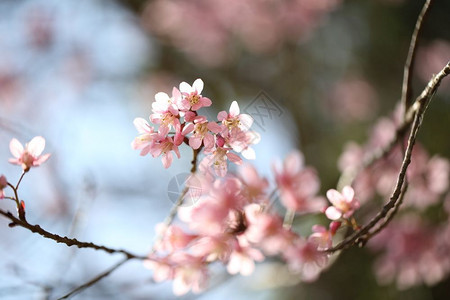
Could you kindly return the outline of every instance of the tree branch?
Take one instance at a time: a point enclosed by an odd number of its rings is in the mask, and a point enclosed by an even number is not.
[[[70,247],[75,246],[79,248],[87,248],[104,251],[111,254],[120,253],[125,255],[129,259],[138,259],[143,260],[149,258],[146,256],[137,255],[122,249],[114,249],[99,245],[89,242],[82,242],[77,240],[77,239],[60,236],[47,231],[38,225],[33,225],[27,222],[16,217],[11,213],[0,209],[0,214],[7,218],[11,220],[13,225],[20,226],[40,235],[48,239],[54,240],[58,243],[63,243]]]
[[[75,295],[90,287],[102,279],[108,276],[114,271],[124,264],[125,262],[129,261],[129,258],[126,258],[120,261],[109,269],[87,282],[82,285],[81,285],[62,297],[58,298],[58,300],[67,299],[70,297]]]
[[[385,218],[389,211],[394,208],[396,203],[404,192],[402,193],[402,187],[404,184],[407,170],[411,160],[412,151],[426,110],[430,102],[441,82],[443,78],[450,74],[450,62],[435,76],[433,76],[424,90],[411,107],[411,108],[414,113],[414,119],[408,140],[408,144],[406,149],[401,167],[397,178],[397,182],[389,201],[384,205],[382,209],[367,225],[363,226],[360,230],[356,231],[336,246],[325,250],[325,252],[332,253],[349,247],[355,244],[362,237],[369,233],[369,232],[381,219]]]
[[[402,88],[401,103],[405,117],[411,103],[412,93],[412,88],[411,84],[412,78],[411,74],[413,73],[414,68],[414,64],[417,46],[422,28],[422,25],[426,17],[430,7],[432,3],[432,0],[426,0],[422,9],[417,19],[415,27],[410,43],[407,59],[404,66],[404,72]]]

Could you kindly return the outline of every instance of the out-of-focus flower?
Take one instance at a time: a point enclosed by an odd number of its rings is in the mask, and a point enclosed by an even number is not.
[[[417,57],[416,62],[417,60],[416,72],[420,79],[425,83],[429,81],[432,75],[438,72],[448,63],[450,55],[450,42],[443,40],[435,40],[428,45],[422,47],[418,49]],[[443,80],[441,86],[445,89],[439,89],[442,91],[450,91],[450,85],[447,80]]]
[[[332,246],[332,239],[340,225],[341,225],[341,222],[334,221],[329,224],[329,229],[327,229],[323,226],[319,225],[314,225],[312,229],[313,233],[309,236],[308,240],[314,244],[316,244],[318,249],[321,250],[329,248]]]
[[[321,271],[326,265],[328,261],[327,255],[323,252],[318,250],[316,245],[310,242],[306,242],[302,240],[298,240],[295,244],[289,247],[283,254],[287,262],[289,267],[292,271],[296,273],[300,273],[303,280],[306,281],[312,281],[318,278]]]
[[[158,135],[154,130],[154,128],[150,126],[146,120],[142,118],[135,118],[134,122],[133,122],[140,135],[134,139],[131,145],[134,150],[141,150],[140,155],[144,156],[148,154]]]
[[[362,78],[348,78],[340,81],[333,87],[328,97],[326,104],[326,112],[331,112],[336,119],[343,122],[362,121],[370,119],[376,113],[377,107],[377,99],[375,90],[367,81]]]
[[[254,272],[255,266],[255,261],[259,262],[264,260],[264,255],[258,249],[252,248],[244,238],[238,235],[237,239],[240,242],[236,243],[237,247],[231,254],[227,266],[227,271],[231,274],[235,274],[239,273],[244,276],[248,276]]]
[[[450,271],[450,259],[447,257],[450,250],[450,244],[448,238],[448,231],[430,227],[425,224],[418,218],[408,215],[401,219],[393,222],[378,235],[373,238],[369,243],[370,248],[383,252],[375,264],[375,271],[378,281],[382,284],[386,284],[395,281],[399,289],[406,289],[418,284],[424,283],[428,285],[434,285],[445,277]]]
[[[289,209],[301,213],[318,211],[323,207],[324,203],[321,198],[315,197],[320,187],[320,183],[315,171],[311,168],[305,168],[303,156],[299,151],[295,151],[287,156],[283,164],[283,168],[274,167],[275,178],[281,195],[281,201],[284,206]]]
[[[5,176],[3,175],[1,175],[0,178],[0,199],[3,199],[4,197],[4,193],[3,189],[7,187],[7,180]]]
[[[45,147],[45,139],[40,136],[35,137],[28,143],[24,147],[17,139],[13,138],[10,143],[10,150],[14,158],[9,159],[10,163],[22,166],[24,172],[28,172],[31,167],[36,167],[40,165],[46,161],[50,156],[50,154],[41,155]]]
[[[281,1],[272,0],[266,1],[253,0],[241,1],[237,0],[191,1],[158,0],[149,2],[143,13],[144,24],[149,30],[163,38],[198,62],[210,66],[218,66],[226,62],[236,54],[235,47],[239,44],[252,53],[270,53],[277,50],[285,43],[298,41],[307,38],[328,13],[337,7],[341,0],[303,0]]]
[[[178,253],[172,258],[176,264],[176,266],[174,269],[174,274],[173,291],[175,295],[179,296],[185,294],[191,290],[195,293],[199,293],[205,289],[208,279],[208,272],[207,265],[203,262],[201,258],[190,255],[186,253]]]
[[[327,197],[332,204],[332,206],[330,206],[324,211],[327,217],[332,220],[337,220],[341,218],[341,217],[348,218],[353,215],[354,211],[358,209],[360,205],[359,201],[354,198],[354,192],[353,188],[349,186],[345,186],[340,194],[337,190],[331,189],[327,191]]]

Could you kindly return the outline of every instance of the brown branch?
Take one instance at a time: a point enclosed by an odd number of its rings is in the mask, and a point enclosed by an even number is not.
[[[357,168],[348,169],[343,172],[338,181],[338,189],[342,189],[343,186],[351,184],[355,178],[357,174],[369,167],[379,160],[384,158],[389,154],[399,141],[403,139],[409,128],[413,120],[414,114],[414,109],[411,108],[412,87],[411,83],[417,46],[423,26],[424,21],[431,6],[433,0],[426,0],[422,9],[417,19],[411,39],[408,53],[404,68],[401,100],[400,101],[403,111],[402,123],[397,128],[393,138],[385,147],[378,149],[371,153],[371,155],[363,159],[361,166]]]
[[[120,261],[109,269],[100,274],[89,281],[81,285],[65,295],[59,298],[58,299],[58,300],[67,299],[70,297],[75,295],[90,287],[102,279],[108,276],[126,262],[129,261],[129,258],[126,258]]]
[[[128,259],[139,259],[141,260],[149,258],[147,256],[143,256],[137,255],[122,249],[115,249],[95,244],[91,242],[82,242],[77,240],[77,239],[60,236],[47,231],[38,225],[33,225],[27,222],[16,217],[11,213],[0,209],[0,214],[7,218],[11,220],[13,226],[17,225],[27,229],[44,237],[55,241],[58,243],[66,244],[68,247],[75,246],[79,248],[87,248],[104,251],[111,254],[118,253],[124,254]]]
[[[426,0],[422,9],[418,17],[416,22],[414,31],[411,38],[409,49],[406,61],[404,67],[404,72],[402,88],[401,103],[405,117],[411,103],[412,93],[412,84],[411,86],[412,79],[412,75],[414,68],[414,64],[416,53],[417,46],[423,26],[422,25],[426,17],[430,7],[432,3],[432,0]]]
[[[394,190],[388,202],[384,205],[382,209],[367,225],[363,226],[360,230],[356,231],[336,246],[325,250],[325,252],[332,253],[349,247],[355,244],[362,237],[369,233],[370,230],[376,226],[381,219],[385,218],[388,213],[394,208],[396,203],[402,195],[402,187],[404,184],[407,170],[411,160],[412,151],[426,110],[430,102],[441,82],[443,78],[450,74],[450,61],[438,74],[431,79],[426,87],[414,103],[411,108],[414,112],[414,119],[408,140],[407,146]]]

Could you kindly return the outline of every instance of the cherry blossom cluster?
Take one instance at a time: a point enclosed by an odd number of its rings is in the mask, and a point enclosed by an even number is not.
[[[132,143],[132,148],[140,150],[142,156],[150,154],[154,157],[162,156],[162,163],[166,169],[173,163],[173,152],[180,159],[179,147],[183,142],[196,151],[202,149],[205,156],[201,163],[201,167],[205,170],[212,168],[216,175],[224,177],[227,172],[227,159],[239,165],[243,162],[238,153],[248,159],[255,159],[255,153],[251,146],[259,141],[259,134],[250,130],[253,120],[251,116],[241,113],[237,101],[232,102],[229,112],[222,111],[217,114],[217,121],[207,119],[207,117],[199,114],[198,110],[203,107],[208,107],[213,103],[210,99],[201,95],[205,83],[200,79],[196,79],[192,86],[185,82],[180,83],[179,89],[173,88],[171,97],[164,92],[160,92],[155,95],[155,100],[152,104],[152,113],[149,118],[152,126],[143,118],[135,118],[134,124],[140,134]]]
[[[287,211],[292,211],[297,214],[329,212],[330,222],[329,226],[315,225],[309,237],[301,236],[274,209],[274,201],[268,192],[270,184],[268,180],[260,176],[254,167],[247,164],[240,167],[236,175],[228,173],[226,177],[214,177],[210,174],[200,172],[191,176],[187,181],[187,186],[193,193],[187,192],[187,197],[192,196],[198,197],[192,207],[178,207],[179,223],[169,225],[159,224],[156,230],[161,237],[144,265],[153,270],[154,281],[173,280],[173,290],[176,295],[182,295],[191,290],[196,293],[201,292],[207,285],[209,274],[208,267],[211,263],[219,262],[225,265],[229,274],[249,275],[254,271],[256,262],[261,262],[268,256],[274,256],[284,261],[292,273],[306,281],[315,280],[328,262],[328,255],[324,250],[332,246],[334,237],[342,223],[351,224],[350,217],[360,204],[353,198],[353,189],[346,186],[342,194],[335,190],[330,190],[327,195],[331,203],[328,208],[324,198],[316,196],[320,185],[314,169],[304,166],[303,157],[300,152],[294,152],[287,157],[282,166],[274,166],[275,179],[281,202]]]

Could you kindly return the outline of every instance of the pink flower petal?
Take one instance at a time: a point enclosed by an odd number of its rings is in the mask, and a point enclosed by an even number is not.
[[[228,159],[232,162],[238,165],[242,164],[242,159],[237,155],[233,153],[228,153],[226,154]]]
[[[331,206],[327,208],[325,212],[326,216],[331,220],[338,220],[342,215],[341,211],[340,211],[333,206]]]
[[[173,159],[172,153],[170,152],[166,153],[166,154],[162,156],[162,162],[165,169],[169,168],[172,163]]]
[[[182,132],[182,135],[186,135],[190,133],[194,130],[194,124],[191,123],[186,126],[184,128]]]
[[[214,133],[218,133],[222,131],[222,126],[214,122],[209,122],[207,125],[207,127],[210,131]]]
[[[13,138],[10,142],[9,148],[10,147],[11,154],[16,158],[20,158],[24,150],[23,146],[17,139]]]
[[[354,192],[353,188],[349,186],[345,186],[342,191],[342,194],[347,201],[351,201],[354,197]]]
[[[228,117],[228,113],[226,111],[222,111],[218,113],[217,117],[218,121],[222,121]]]
[[[235,117],[239,115],[240,113],[239,105],[238,105],[237,101],[233,101],[230,107],[230,115],[233,117]]]
[[[37,159],[37,160],[33,162],[33,166],[38,166],[45,162],[46,161],[47,161],[51,154],[49,153],[46,154],[41,156]]]
[[[180,84],[180,89],[178,89],[182,92],[180,93],[185,93],[189,94],[192,90],[192,88],[188,83],[184,82],[183,82],[181,83]]]
[[[338,206],[342,201],[342,196],[338,191],[334,189],[331,189],[327,191],[326,195],[329,200],[333,205]]]
[[[197,136],[192,136],[191,138],[190,136],[189,142],[189,146],[193,148],[193,149],[197,149],[201,146],[202,140],[202,138]]]
[[[27,145],[27,149],[30,154],[36,157],[40,155],[43,151],[45,147],[45,139],[41,136],[36,136],[38,137],[34,137]]]
[[[194,82],[192,87],[193,87],[198,94],[202,94],[201,93],[204,87],[204,84],[202,80],[200,79],[196,79]]]
[[[140,134],[149,132],[150,130],[150,126],[146,120],[142,118],[135,118],[133,122],[133,123],[137,130]]]

